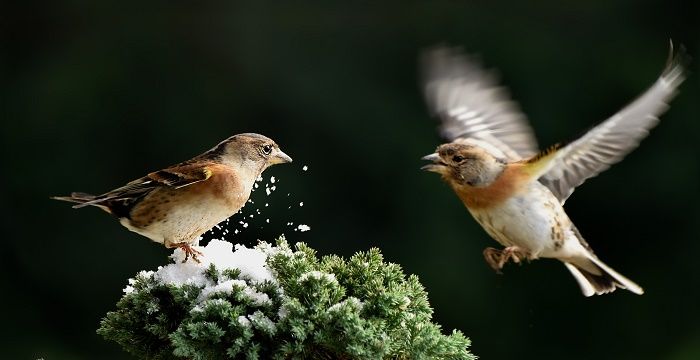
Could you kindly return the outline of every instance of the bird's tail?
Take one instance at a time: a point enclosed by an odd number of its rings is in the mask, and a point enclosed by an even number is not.
[[[569,271],[570,271],[577,281],[584,295],[588,297],[594,295],[598,295],[611,292],[618,288],[626,289],[636,294],[640,295],[644,292],[641,287],[609,267],[592,254],[589,258],[578,259],[574,262],[563,262]]]
[[[97,196],[85,193],[79,192],[74,192],[67,196],[59,196],[51,197],[51,199],[69,202],[76,203],[72,208],[79,208],[91,205],[99,207],[105,211],[110,212],[109,208],[104,205],[99,204],[100,200]]]

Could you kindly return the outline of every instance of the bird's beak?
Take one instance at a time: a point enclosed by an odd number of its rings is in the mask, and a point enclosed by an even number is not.
[[[270,158],[269,162],[271,165],[278,164],[286,163],[290,163],[292,162],[292,158],[280,150],[278,149],[274,155]]]
[[[427,161],[431,161],[434,163],[426,165],[425,165],[421,167],[421,170],[440,173],[442,168],[446,165],[445,164],[441,162],[440,157],[438,153],[433,153],[420,158],[423,160]]]

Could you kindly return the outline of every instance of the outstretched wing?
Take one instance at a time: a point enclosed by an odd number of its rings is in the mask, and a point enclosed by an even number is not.
[[[422,61],[425,97],[431,112],[441,119],[440,134],[449,141],[464,141],[468,139],[474,140],[478,144],[488,143],[509,159],[514,161],[529,157],[537,153],[537,144],[532,130],[517,104],[510,99],[506,89],[497,85],[496,76],[485,70],[473,59],[457,49],[440,47],[427,51],[423,56]]]
[[[636,147],[639,143],[659,121],[658,116],[668,108],[668,103],[676,93],[678,87],[685,78],[683,63],[688,59],[682,49],[677,55],[673,56],[673,47],[671,47],[671,54],[667,65],[658,80],[644,93],[630,104],[614,115],[588,132],[583,136],[559,150],[551,168],[538,180],[548,187],[563,204],[573,191],[587,179],[597,175],[619,161]]]

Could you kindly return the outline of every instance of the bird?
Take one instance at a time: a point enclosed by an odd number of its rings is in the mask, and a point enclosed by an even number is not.
[[[685,65],[689,60],[683,48],[675,52],[671,43],[667,64],[656,81],[634,101],[575,140],[539,151],[533,131],[526,118],[504,88],[500,87],[493,72],[482,67],[481,62],[460,49],[442,45],[426,50],[421,57],[424,96],[431,114],[439,119],[439,132],[448,142],[438,146],[435,152],[421,159],[431,162],[421,168],[426,171],[437,173],[452,189],[474,218],[490,236],[505,248],[499,249],[489,247],[482,252],[486,261],[498,274],[509,260],[518,263],[544,258],[558,259],[573,275],[585,297],[609,293],[619,288],[641,295],[643,288],[600,261],[562,207],[577,186],[605,170],[631,152],[658,122],[685,77]]]
[[[267,137],[253,133],[243,133],[229,137],[211,149],[189,160],[152,172],[125,185],[100,195],[74,192],[69,196],[58,196],[53,199],[77,203],[73,208],[95,206],[118,218],[121,224],[129,230],[144,236],[169,248],[181,248],[185,254],[184,263],[190,258],[199,263],[197,255],[203,255],[191,245],[205,232],[237,212],[246,204],[256,181],[264,170],[272,165],[292,162],[292,158],[285,154],[274,141]]]

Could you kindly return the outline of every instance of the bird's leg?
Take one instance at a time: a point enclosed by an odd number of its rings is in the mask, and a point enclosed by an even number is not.
[[[183,263],[187,262],[190,256],[191,256],[194,261],[198,263],[200,263],[199,259],[196,257],[199,255],[203,255],[201,252],[193,248],[190,244],[185,242],[180,242],[182,243],[175,244],[175,246],[181,248],[185,253],[185,259],[181,262]]]
[[[491,247],[487,247],[489,248],[484,249],[483,254],[485,259],[487,263],[496,273],[501,274],[501,270],[503,266],[502,259],[503,255],[503,251]]]
[[[502,269],[507,262],[512,259],[514,263],[519,263],[523,260],[527,258],[527,253],[520,248],[516,246],[511,246],[500,250],[493,248],[486,248],[483,252],[486,261],[490,267],[500,274]]]
[[[519,263],[523,260],[527,258],[527,253],[520,248],[516,246],[510,246],[505,248],[502,252],[502,256],[500,260],[500,266],[503,267],[508,261],[512,259],[514,263]]]

